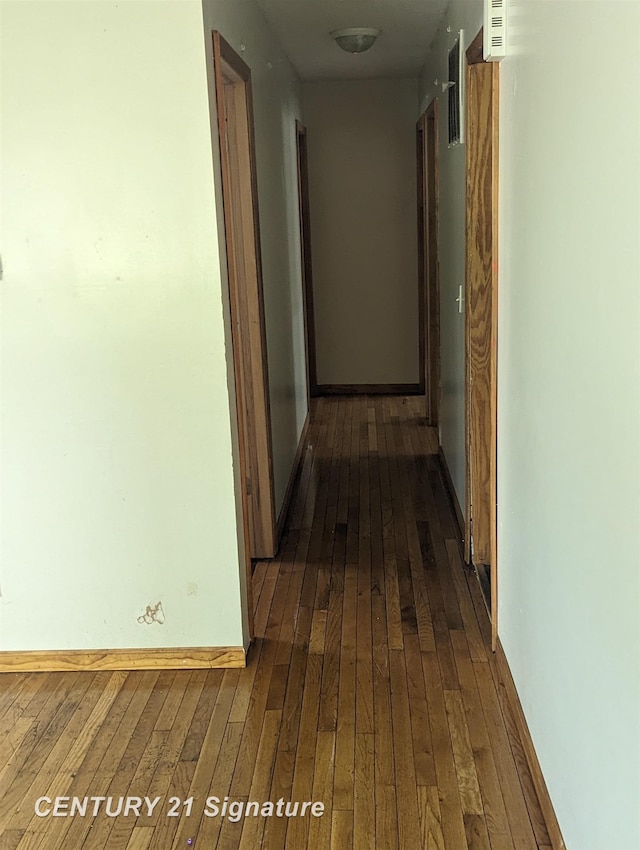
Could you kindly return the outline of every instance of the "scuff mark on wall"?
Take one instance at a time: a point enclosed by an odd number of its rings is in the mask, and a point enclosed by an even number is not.
[[[148,624],[157,623],[161,625],[165,623],[165,615],[161,600],[154,606],[148,605],[146,608],[145,613],[141,615],[137,618],[138,623],[143,624]]]

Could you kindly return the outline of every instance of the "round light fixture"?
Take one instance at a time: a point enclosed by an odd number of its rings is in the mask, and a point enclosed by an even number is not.
[[[330,34],[334,39],[340,48],[347,52],[355,54],[365,52],[371,48],[382,31],[376,28],[358,27],[352,27],[332,31]]]

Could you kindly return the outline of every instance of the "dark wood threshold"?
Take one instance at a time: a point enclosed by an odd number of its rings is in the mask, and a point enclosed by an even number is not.
[[[316,387],[316,392],[318,396],[344,395],[418,395],[423,394],[420,383],[412,383],[410,384],[321,384]]]

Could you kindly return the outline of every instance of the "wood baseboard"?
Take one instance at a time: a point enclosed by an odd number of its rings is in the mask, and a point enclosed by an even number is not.
[[[0,651],[0,672],[41,672],[143,670],[218,668],[246,668],[246,652],[242,646],[234,647],[140,648],[128,649],[78,650]]]
[[[316,394],[319,396],[342,395],[421,395],[421,387],[420,383],[410,383],[408,384],[321,384],[316,387]]]
[[[497,671],[501,687],[501,696],[506,702],[505,708],[511,715],[519,737],[535,790],[545,822],[553,850],[567,850],[537,756],[518,694],[502,644],[498,638],[495,655]]]
[[[280,545],[285,525],[290,510],[294,490],[296,482],[300,473],[303,454],[310,425],[310,410],[306,417],[302,430],[292,467],[283,502],[276,525],[276,554]]]
[[[442,446],[438,446],[438,457],[445,484],[455,513],[458,529],[458,543],[463,546],[464,538],[464,531],[465,525],[464,518],[459,501],[457,497],[454,485]]]

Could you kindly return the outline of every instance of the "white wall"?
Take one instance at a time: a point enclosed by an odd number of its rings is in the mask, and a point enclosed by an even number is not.
[[[1,168],[3,281],[0,287],[2,358],[2,542],[0,572],[0,649],[7,650],[165,646],[239,645],[244,643],[225,342],[201,5],[195,2],[30,2],[2,2],[2,137]],[[161,600],[166,618],[164,625],[139,625],[137,617]]]
[[[317,81],[303,85],[304,108],[308,132],[310,201],[315,322],[318,384],[418,383],[419,379],[415,131],[418,93],[416,80]]]
[[[307,409],[303,301],[301,280],[295,126],[295,118],[301,118],[300,89],[297,77],[256,3],[251,0],[203,0],[206,45],[211,45],[211,30],[218,30],[249,66],[252,74],[259,206],[261,230],[265,311],[274,461],[276,512],[281,508]],[[207,49],[210,82],[212,78],[211,51]],[[215,118],[215,99],[211,100],[212,114]]]
[[[508,12],[513,53],[501,66],[501,171],[499,381],[499,630],[569,850],[637,850],[640,846],[640,550],[639,546],[640,418],[640,5],[635,2],[530,2],[511,0]]]
[[[430,51],[421,84],[421,113],[436,95],[439,101],[439,251],[441,306],[441,378],[440,441],[446,457],[460,505],[465,506],[464,354],[464,314],[458,311],[458,287],[465,284],[465,145],[448,146],[447,105],[447,94],[442,92],[441,83],[448,78],[448,54],[458,38],[460,29],[464,29],[464,39],[467,47],[482,25],[482,0],[451,0]]]

